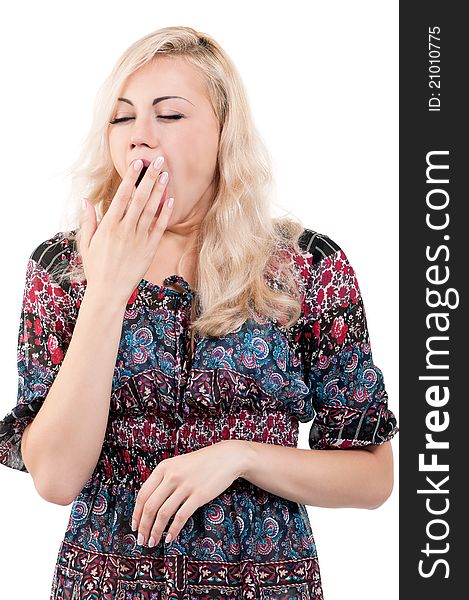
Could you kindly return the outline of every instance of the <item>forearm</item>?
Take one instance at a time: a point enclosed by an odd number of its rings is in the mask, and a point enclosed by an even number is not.
[[[29,427],[22,448],[25,463],[41,496],[52,502],[66,503],[78,493],[92,474],[100,455],[108,420],[113,373],[121,334],[125,305],[109,302],[99,295],[87,289],[83,298],[71,340],[59,371],[40,410]]]
[[[393,479],[392,454],[390,448],[374,447],[369,449],[323,450],[302,449],[249,441],[235,440],[241,444],[240,461],[240,476],[261,488],[276,495],[302,504],[323,507],[376,508],[384,502],[392,491]]]

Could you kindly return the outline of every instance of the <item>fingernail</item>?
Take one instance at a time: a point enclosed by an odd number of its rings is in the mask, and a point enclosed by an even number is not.
[[[167,181],[168,177],[168,173],[165,171],[163,171],[159,177],[159,181],[162,183],[165,183]]]
[[[136,531],[137,527],[137,524],[135,519],[133,519],[132,522],[131,527],[132,531]]]
[[[172,208],[174,202],[174,198],[171,197],[168,201],[168,208]]]
[[[134,168],[137,172],[142,166],[142,160],[138,159],[134,164]]]
[[[157,171],[160,168],[164,161],[164,157],[160,156],[154,162],[154,167]]]
[[[138,535],[137,542],[139,545],[143,545],[144,541],[144,537],[143,534],[139,533]]]
[[[165,543],[167,543],[171,542],[172,538],[172,537],[171,533],[168,533],[165,539]]]
[[[155,544],[155,540],[152,535],[149,540],[148,545],[149,547],[153,547]]]

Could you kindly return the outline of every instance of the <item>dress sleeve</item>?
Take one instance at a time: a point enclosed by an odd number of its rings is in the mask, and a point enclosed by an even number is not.
[[[305,376],[312,395],[312,403],[316,413],[309,432],[309,445],[311,449],[341,449],[371,445],[379,445],[391,439],[398,431],[396,418],[388,407],[388,397],[382,372],[373,361],[364,305],[355,272],[343,250],[325,234],[316,234],[311,269],[311,279],[306,287],[305,302]]]
[[[29,472],[24,464],[21,452],[21,440],[25,427],[32,422],[42,405],[63,361],[71,336],[69,318],[72,308],[72,299],[65,289],[55,281],[51,274],[52,267],[57,265],[57,259],[66,261],[66,256],[61,250],[58,235],[38,246],[30,255],[27,264],[18,335],[17,354],[18,387],[17,404],[0,422],[0,464],[25,472]]]

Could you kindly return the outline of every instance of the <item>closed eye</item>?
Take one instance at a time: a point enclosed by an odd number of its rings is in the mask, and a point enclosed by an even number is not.
[[[158,118],[170,120],[178,120],[184,117],[181,115],[159,115]],[[124,117],[120,118],[116,118],[110,121],[110,124],[113,124],[127,121],[133,119],[133,117]]]

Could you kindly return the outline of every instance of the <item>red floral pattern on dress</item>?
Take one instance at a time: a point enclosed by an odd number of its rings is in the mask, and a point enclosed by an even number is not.
[[[306,306],[303,312],[305,319],[303,339],[305,374],[312,395],[311,399],[316,415],[310,429],[309,444],[312,449],[359,447],[371,444],[380,444],[392,438],[398,431],[396,419],[388,407],[388,399],[382,372],[373,362],[364,306],[355,272],[344,251],[327,236],[318,235],[318,245],[322,253],[329,252],[328,256],[319,260],[311,260],[311,272],[307,283]]]
[[[345,324],[343,317],[337,317],[334,321],[332,325],[331,332],[331,336],[336,339],[338,344],[342,344],[345,339],[346,334],[349,327]]]
[[[195,337],[194,352],[190,350],[189,323],[193,294],[186,281],[174,274],[161,287],[142,279],[127,302],[113,377],[108,423],[102,449],[94,472],[73,503],[67,528],[58,554],[50,598],[132,598],[160,600],[164,598],[246,600],[304,598],[322,600],[323,596],[315,541],[305,506],[271,494],[240,477],[216,499],[198,508],[169,547],[162,539],[156,547],[139,546],[129,524],[138,490],[162,460],[224,440],[239,439],[297,447],[299,422],[312,422],[309,439],[311,448],[348,447],[381,443],[397,432],[394,417],[389,409],[381,371],[372,362],[363,304],[354,272],[342,250],[326,236],[318,235],[312,252],[288,253],[297,268],[303,309],[300,319],[290,330],[270,320],[249,320],[238,330],[220,339]],[[58,284],[52,267],[80,260],[73,245],[61,231],[35,248],[28,261],[18,340],[18,404],[0,422],[0,463],[26,472],[21,455],[21,435],[39,411],[66,355],[87,283]],[[176,282],[183,292],[168,287]]]

